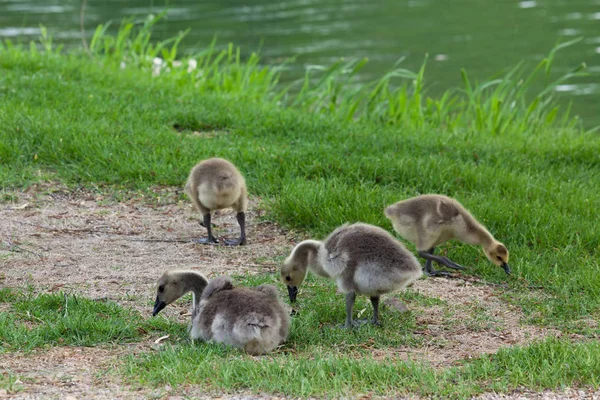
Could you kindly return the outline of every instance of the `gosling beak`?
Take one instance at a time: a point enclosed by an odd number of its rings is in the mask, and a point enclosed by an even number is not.
[[[154,306],[152,316],[156,316],[160,311],[166,307],[166,302],[159,300],[158,295],[157,297]]]
[[[504,263],[500,266],[503,268],[507,275],[510,275],[511,273],[511,271],[509,265],[506,263]]]
[[[298,291],[298,287],[296,286],[287,286],[290,302],[292,303],[296,302],[296,299]]]

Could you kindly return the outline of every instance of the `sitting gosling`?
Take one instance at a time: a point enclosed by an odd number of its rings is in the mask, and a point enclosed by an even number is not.
[[[510,274],[510,268],[508,264],[509,253],[506,247],[498,241],[456,200],[442,195],[429,194],[419,196],[398,202],[386,208],[384,212],[387,218],[390,219],[396,232],[404,238],[416,245],[419,255],[426,259],[425,270],[428,275],[449,275],[444,271],[433,270],[431,265],[433,261],[454,269],[465,269],[461,265],[454,263],[445,257],[433,255],[436,246],[452,239],[456,239],[467,244],[481,245],[488,259],[494,264],[503,268],[506,274]]]
[[[250,354],[264,354],[274,349],[286,340],[289,332],[290,318],[279,298],[276,288],[271,285],[260,285],[253,289],[245,288],[234,288],[230,277],[223,276],[211,280],[203,293],[198,312],[193,322],[190,334],[192,339],[213,340],[241,348]]]
[[[358,321],[353,321],[352,314],[356,294],[369,295],[373,308],[372,324],[379,325],[379,295],[400,290],[421,277],[422,270],[416,258],[398,241],[388,232],[378,227],[362,223],[350,224],[345,224],[333,231],[324,241],[306,240],[298,244],[284,263],[281,270],[281,278],[283,283],[287,284],[290,301],[295,302],[299,285],[304,281],[308,268],[317,275],[335,279],[339,290],[346,294],[346,328],[352,328],[358,325]]]
[[[200,162],[192,168],[184,190],[191,199],[195,207],[203,216],[203,224],[207,229],[208,237],[197,241],[203,244],[218,243],[217,239],[212,235],[211,222],[211,211],[231,207],[237,212],[236,216],[241,232],[239,239],[235,240],[224,240],[227,245],[246,245],[245,222],[245,213],[247,206],[247,192],[245,180],[236,167],[229,161],[219,158],[212,158]]]
[[[153,315],[155,315],[168,304],[190,291],[194,294],[194,305],[190,335],[191,339],[212,340],[243,349],[250,354],[258,355],[271,351],[286,340],[289,332],[289,316],[278,297],[276,289],[270,285],[262,285],[253,289],[245,288],[234,288],[230,277],[219,277],[208,282],[201,274],[191,271],[169,271],[164,274],[159,281],[157,297]],[[192,280],[196,284],[188,284]]]

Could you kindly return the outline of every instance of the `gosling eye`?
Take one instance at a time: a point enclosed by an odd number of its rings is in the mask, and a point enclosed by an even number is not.
[[[285,280],[286,278],[286,281],[291,281],[291,277],[290,276],[286,276]]]
[[[164,293],[165,287],[164,285],[160,285],[158,289],[159,293]]]
[[[502,258],[499,256],[497,256],[497,259],[500,261],[502,261]]]

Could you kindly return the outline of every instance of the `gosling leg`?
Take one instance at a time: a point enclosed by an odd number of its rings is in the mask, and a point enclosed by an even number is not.
[[[347,329],[357,328],[367,322],[369,321],[364,320],[353,320],[352,316],[353,308],[355,301],[356,296],[355,292],[350,292],[346,294],[346,311],[347,315],[345,324],[339,327]]]
[[[436,261],[437,263],[453,269],[462,270],[466,269],[462,266],[456,263],[455,263],[447,258],[442,256],[438,256],[434,255],[429,252],[419,251],[418,253],[420,256],[429,260]],[[433,247],[430,251],[434,251]]]
[[[353,321],[352,314],[356,296],[355,292],[350,292],[346,294],[346,312],[347,314],[345,323],[344,328],[349,329],[351,329],[360,325],[361,324],[357,321]]]
[[[380,298],[379,296],[370,297],[370,298],[373,308],[373,313],[372,324],[376,326],[381,326],[381,323],[379,319],[379,302]]]
[[[434,247],[426,251],[418,251],[419,256],[423,257],[427,260],[425,264],[425,271],[428,276],[449,276],[449,272],[438,270],[432,269],[432,261],[436,261],[438,263],[446,266],[450,268],[459,269],[465,269],[465,268],[451,261],[445,257],[432,255],[435,249]]]
[[[236,240],[232,240],[226,239],[224,240],[225,244],[232,246],[242,245],[246,245],[245,221],[245,213],[243,212],[239,212],[236,216],[237,220],[239,224],[241,233],[240,232],[240,237]]]
[[[218,243],[217,239],[212,235],[211,216],[210,212],[203,216],[203,223],[207,230],[208,236],[207,238],[202,238],[197,240],[197,243],[204,244]]]

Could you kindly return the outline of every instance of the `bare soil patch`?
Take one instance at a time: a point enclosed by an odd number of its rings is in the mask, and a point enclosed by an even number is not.
[[[24,287],[28,285],[51,291],[64,290],[95,298],[111,299],[128,306],[138,307],[152,301],[154,283],[165,270],[178,268],[195,269],[210,277],[219,275],[273,272],[276,268],[275,257],[285,254],[294,243],[276,224],[259,221],[261,211],[256,210],[256,201],[251,201],[248,219],[248,246],[235,247],[198,245],[192,241],[206,235],[206,229],[199,225],[199,216],[193,210],[189,202],[179,201],[173,191],[164,191],[164,197],[150,201],[138,198],[119,202],[109,201],[102,196],[87,192],[56,191],[44,194],[33,189],[18,195],[18,201],[0,206],[0,266],[5,278],[0,283],[9,287]],[[234,212],[223,210],[213,220],[218,237],[236,238],[240,233]]]
[[[197,245],[192,241],[206,234],[206,230],[199,225],[199,217],[188,201],[183,200],[171,189],[161,189],[153,199],[132,198],[117,202],[91,192],[54,189],[47,186],[9,194],[10,201],[0,205],[0,286],[23,288],[31,284],[38,291],[66,291],[98,299],[111,299],[127,307],[135,308],[150,316],[155,280],[167,269],[179,268],[196,269],[210,277],[225,274],[272,273],[276,282],[278,265],[299,238],[273,223],[262,221],[256,198],[251,201],[248,216],[248,245],[239,247]],[[558,332],[522,324],[522,311],[501,301],[502,288],[478,283],[472,276],[459,279],[430,278],[419,281],[410,288],[426,296],[444,300],[444,305],[429,306],[407,305],[417,315],[418,331],[414,333],[425,337],[425,344],[418,348],[411,347],[389,350],[373,349],[373,356],[384,358],[390,357],[426,361],[435,366],[447,366],[460,360],[496,352],[500,347],[526,343]],[[3,355],[0,370],[20,377],[23,391],[13,394],[18,398],[29,397],[67,396],[105,398],[140,398],[169,396],[170,388],[165,388],[157,393],[124,386],[112,371],[119,358],[148,344],[103,348],[52,348],[24,356],[17,353]],[[233,211],[222,211],[213,218],[217,237],[238,237],[239,228]],[[181,302],[164,310],[167,314],[176,315],[183,321],[188,306]],[[387,307],[385,313],[399,312]]]
[[[134,389],[124,388],[118,377],[111,373],[107,380],[107,375],[118,362],[119,355],[127,354],[130,349],[124,347],[118,348],[57,347],[46,350],[37,350],[30,354],[11,353],[3,355],[0,367],[1,373],[6,371],[18,377],[15,387],[15,391],[10,394],[10,398],[19,399],[52,398],[73,399],[91,396],[98,399],[124,398],[128,399],[139,398],[147,398],[149,391],[138,391]]]
[[[477,397],[476,400],[521,400],[525,399],[534,400],[559,400],[576,399],[581,400],[583,399],[596,400],[600,398],[600,391],[592,388],[576,389],[570,388],[566,388],[561,391],[551,391],[547,390],[540,392],[528,391],[530,390],[517,391],[509,394],[487,393]]]
[[[420,331],[415,333],[424,335],[427,339],[425,345],[406,353],[407,358],[427,361],[433,365],[443,367],[461,360],[478,357],[482,354],[496,353],[500,348],[515,345],[525,345],[548,336],[560,336],[559,331],[521,323],[524,315],[518,307],[508,304],[500,298],[503,289],[483,283],[472,277],[465,277],[465,279],[428,278],[415,283],[410,290],[415,290],[428,297],[433,297],[445,301],[444,305],[421,307],[411,307],[417,311],[417,321]]]

